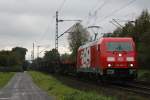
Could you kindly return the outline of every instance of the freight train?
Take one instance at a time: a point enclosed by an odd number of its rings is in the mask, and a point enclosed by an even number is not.
[[[86,44],[79,47],[78,49],[76,63],[74,63],[70,62],[70,58],[65,61],[57,61],[55,64],[53,61],[53,63],[49,61],[39,64],[40,67],[40,65],[42,66],[40,70],[44,70],[50,72],[55,72],[63,74],[69,74],[78,76],[89,77],[93,77],[91,78],[101,80],[106,79],[112,80],[110,79],[132,80],[136,79],[137,75],[138,68],[137,65],[137,55],[136,51],[135,44],[132,38],[106,37],[104,37],[92,42],[86,43]],[[44,64],[44,68],[43,66]]]
[[[115,79],[113,78],[126,79],[135,79],[137,76],[137,55],[135,47],[135,44],[132,38],[122,38],[110,37],[108,38],[102,38],[96,41],[88,43],[84,45],[79,47],[78,51],[77,60],[76,70],[78,74],[85,74],[89,76],[90,75],[101,78],[108,78]]]

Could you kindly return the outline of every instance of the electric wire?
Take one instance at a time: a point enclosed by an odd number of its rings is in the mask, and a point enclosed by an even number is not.
[[[98,15],[98,13],[102,8],[104,8],[107,4],[109,2],[109,0],[106,0],[104,2],[98,6],[99,2],[100,2],[100,0],[98,0],[97,4],[96,4],[96,7],[95,7],[95,4],[91,11],[90,10],[88,15],[87,21],[86,21],[86,25],[89,25],[91,20],[92,20],[92,18],[94,18],[94,20],[93,20],[92,25],[95,25],[96,22],[98,17],[97,15]],[[97,8],[95,9],[95,8]],[[94,12],[92,13],[92,12]],[[97,6],[98,6],[98,7]],[[94,17],[95,17],[95,18]]]
[[[101,0],[97,0],[97,1],[89,12],[89,13],[93,11],[94,11],[95,7],[97,7],[100,1]]]
[[[53,25],[53,20],[54,16],[53,15],[50,21],[50,23],[49,21],[47,27],[43,33],[42,35],[41,33],[41,37],[40,35],[39,39],[36,40],[37,42],[41,41],[40,42],[42,41],[47,37],[49,29],[50,29],[50,24]],[[52,33],[53,33],[53,32],[52,31]]]
[[[98,14],[101,10],[101,9],[105,7],[105,6],[108,2],[108,0],[107,0],[103,2],[104,3],[100,5],[94,12],[95,16],[95,21],[94,19],[93,25],[95,25],[98,18]]]
[[[39,54],[40,54],[48,49],[50,46],[48,44],[48,46],[44,48],[44,49],[39,52]]]
[[[60,5],[57,10],[59,13],[61,11],[65,4],[66,0],[63,0],[63,1]]]
[[[136,1],[138,0],[132,0],[130,1],[119,8],[116,9],[109,14],[102,18],[100,21],[101,22],[113,15],[124,9],[132,4]]]
[[[93,4],[95,5],[91,7],[92,9],[88,12],[88,16],[86,21],[85,22],[87,26],[89,24],[93,14],[92,15],[92,11],[94,11],[95,7],[97,7],[100,1],[101,0],[97,0],[96,4]]]

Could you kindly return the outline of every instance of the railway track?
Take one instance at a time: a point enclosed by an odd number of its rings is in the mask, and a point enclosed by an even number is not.
[[[142,81],[134,81],[134,84],[136,84],[144,86],[150,87],[150,82]]]
[[[131,82],[125,83],[120,84],[122,83],[103,83],[103,84],[93,81],[95,82],[88,82],[86,79],[85,82],[91,84],[92,85],[93,84],[97,86],[102,86],[106,88],[115,89],[121,90],[122,91],[129,92],[141,95],[141,96],[145,96],[150,97],[150,84],[148,82],[140,81]],[[84,82],[84,80],[81,81]],[[78,80],[79,82],[79,79]]]
[[[137,94],[144,97],[147,96],[145,97],[150,97],[150,84],[149,84],[142,82],[142,83],[138,81],[137,82],[127,83],[123,84],[125,83],[120,84],[122,83],[116,84],[118,83],[103,83],[103,84],[99,82],[99,83],[95,81],[90,81],[85,79],[85,80],[83,79],[82,81],[81,79],[69,76],[64,76],[74,81],[71,83],[75,84],[77,80],[78,85],[79,83],[87,87],[88,88],[93,88],[97,89],[97,88],[101,87],[112,90],[116,90],[125,92],[129,93],[128,92]],[[148,85],[143,85],[146,84]],[[81,88],[83,87],[78,87]]]
[[[111,86],[118,89],[125,91],[131,92],[144,96],[149,96],[150,98],[150,84],[149,84],[146,82],[137,81],[135,82],[130,82],[132,83],[128,82],[130,83],[120,84],[121,83],[117,84],[113,84],[115,83],[112,84],[108,84]]]
[[[123,82],[119,83],[110,83],[112,82],[105,83],[101,84],[103,83],[93,82],[91,82],[85,81],[86,83],[93,84],[97,86],[102,86],[106,88],[115,89],[122,90],[120,91],[125,91],[138,94],[142,96],[145,96],[150,97],[150,83],[149,82],[141,81],[128,82],[122,83]]]

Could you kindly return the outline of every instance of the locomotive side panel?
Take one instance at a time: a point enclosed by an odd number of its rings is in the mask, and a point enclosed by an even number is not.
[[[96,41],[95,43],[90,44],[83,47],[78,50],[78,58],[77,62],[78,60],[77,64],[78,62],[77,70],[78,72],[93,73],[93,74],[100,73],[100,69],[99,65],[100,65],[99,53],[100,51],[99,52],[100,47],[99,49]]]
[[[91,48],[90,47],[86,47],[86,48],[79,49],[78,52],[77,66],[77,71],[80,72],[88,72],[89,69],[91,65]]]
[[[91,57],[91,68],[95,68],[96,66],[96,57],[97,59],[96,54],[97,54],[95,46],[91,46],[91,52],[92,56]]]

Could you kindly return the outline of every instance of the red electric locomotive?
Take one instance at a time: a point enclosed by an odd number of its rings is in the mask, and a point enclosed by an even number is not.
[[[77,60],[77,72],[80,73],[85,73],[103,77],[112,78],[118,78],[125,79],[123,78],[130,79],[135,79],[137,76],[137,67],[136,56],[135,44],[132,38],[117,38],[113,37],[115,38],[102,38],[96,41],[88,43],[80,47],[79,47],[78,51]]]

